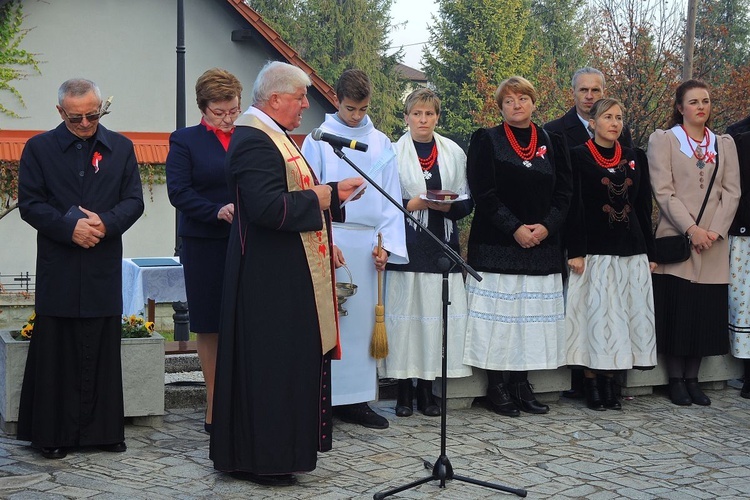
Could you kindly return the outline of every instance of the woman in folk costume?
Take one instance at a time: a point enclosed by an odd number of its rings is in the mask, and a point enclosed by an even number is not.
[[[413,412],[413,378],[417,378],[417,409],[427,416],[440,416],[440,409],[433,399],[432,384],[436,377],[441,375],[442,355],[442,272],[436,262],[444,255],[437,243],[413,223],[406,220],[406,241],[410,259],[407,265],[388,264],[386,278],[385,321],[389,344],[389,354],[383,364],[384,376],[398,379],[397,416],[410,416]],[[471,213],[473,202],[468,196],[466,176],[466,155],[456,143],[434,132],[440,113],[440,99],[433,91],[421,87],[406,98],[404,118],[410,130],[395,144],[404,206],[431,231],[458,252],[459,248],[459,233],[456,222]],[[471,375],[471,368],[462,363],[466,323],[466,295],[461,269],[454,266],[449,275],[448,345],[446,354],[448,358],[447,377],[462,377]],[[427,190],[447,190],[460,196],[452,202],[429,201],[426,196]]]
[[[530,120],[538,93],[526,78],[515,76],[502,82],[494,95],[504,120],[500,126],[475,131],[470,142],[467,167],[468,183],[476,205],[468,246],[468,263],[484,278],[480,283],[471,277],[467,278],[468,318],[464,363],[487,370],[488,380],[487,398],[493,411],[505,416],[519,416],[519,410],[532,413],[546,413],[550,409],[537,401],[528,381],[528,370],[555,369],[564,364],[565,339],[561,249],[558,232],[565,220],[572,195],[571,176],[567,147],[563,138],[552,133],[548,134]]]
[[[571,150],[574,184],[580,188],[580,196],[574,196],[566,228],[568,263],[571,269],[566,307],[567,365],[584,367],[584,386],[588,407],[593,410],[622,409],[613,382],[614,371],[634,368],[652,368],[657,364],[651,272],[655,269],[653,236],[651,227],[652,199],[645,154],[620,146],[618,139],[623,129],[624,106],[616,99],[604,98],[597,101],[590,110],[589,128],[594,134],[594,138]]]
[[[741,183],[741,196],[738,209],[729,231],[730,257],[729,314],[729,329],[731,354],[735,357],[742,360],[744,364],[744,382],[740,394],[741,398],[750,399],[750,299],[750,231],[750,133],[745,132],[733,136],[735,141],[739,159]]]
[[[738,160],[734,142],[729,135],[717,136],[707,127],[711,114],[711,103],[708,86],[699,80],[688,80],[677,88],[673,105],[672,126],[669,130],[657,130],[649,137],[648,156],[652,191],[660,210],[655,237],[685,234],[689,237],[692,250],[687,261],[670,264],[659,264],[653,274],[657,351],[665,357],[669,381],[669,397],[675,405],[710,405],[711,401],[701,390],[698,381],[699,367],[704,356],[722,355],[728,352],[728,309],[729,249],[728,232],[739,202],[740,184]],[[705,199],[707,200],[700,221],[695,224]],[[715,170],[716,175],[712,185],[711,180]]]
[[[337,264],[345,264],[351,272],[353,281],[358,286],[357,293],[346,302],[347,315],[340,318],[342,337],[342,358],[332,363],[332,399],[335,415],[343,421],[377,429],[386,429],[389,425],[388,420],[374,411],[367,403],[377,396],[377,365],[370,353],[377,299],[377,271],[385,269],[385,262],[408,263],[404,230],[404,218],[400,211],[374,188],[370,187],[356,204],[346,205],[346,223],[334,223],[333,236],[335,245],[334,258]],[[375,128],[367,112],[371,97],[371,84],[368,76],[361,70],[351,69],[343,72],[336,85],[336,93],[339,105],[337,113],[328,115],[320,128],[328,133],[354,139],[370,146],[366,152],[346,149],[346,156],[394,199],[399,199],[398,169],[390,139]],[[321,182],[332,182],[357,175],[356,171],[336,155],[331,145],[308,136],[303,143],[302,152]],[[349,277],[343,269],[337,272],[338,281],[349,281]],[[382,234],[384,250],[377,248],[378,233]]]

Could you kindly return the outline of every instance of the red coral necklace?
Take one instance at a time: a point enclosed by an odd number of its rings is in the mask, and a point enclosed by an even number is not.
[[[531,167],[531,160],[534,156],[537,148],[537,133],[536,126],[531,122],[531,138],[528,146],[524,148],[521,147],[507,122],[503,122],[504,129],[513,150],[523,161],[523,165],[528,168]]]
[[[589,139],[586,143],[586,145],[593,157],[596,163],[601,167],[607,169],[614,168],[619,165],[622,155],[622,148],[618,141],[615,141],[615,149],[614,156],[609,159],[604,158],[602,154],[598,150],[595,145],[593,139]]]
[[[423,158],[419,157],[418,158],[425,180],[429,180],[432,176],[431,170],[435,164],[437,159],[438,153],[436,145],[434,141],[431,152],[427,158]]]

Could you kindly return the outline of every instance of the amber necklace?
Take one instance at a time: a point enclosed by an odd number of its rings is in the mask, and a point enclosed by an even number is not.
[[[707,151],[710,144],[710,136],[706,127],[704,127],[704,137],[706,141],[705,145],[702,144],[703,140],[699,141],[695,141],[691,138],[682,124],[681,123],[681,127],[686,136],[689,145],[696,159],[697,159],[696,166],[700,169],[704,168],[705,164],[704,160]],[[693,147],[692,142],[696,142],[696,147]]]
[[[419,157],[418,158],[423,174],[425,180],[429,180],[432,176],[431,170],[435,164],[437,159],[438,153],[436,143],[434,141],[431,152],[427,158],[423,158]]]
[[[530,160],[534,157],[537,146],[537,133],[536,126],[531,122],[531,137],[528,147],[522,148],[516,139],[510,127],[507,122],[503,122],[504,129],[513,150],[521,159],[524,166],[530,168],[532,165]]]
[[[614,156],[609,159],[605,159],[601,153],[599,152],[594,143],[593,139],[589,139],[586,143],[586,145],[596,162],[600,167],[608,169],[614,168],[619,165],[622,155],[622,149],[618,141],[615,141],[615,149]]]

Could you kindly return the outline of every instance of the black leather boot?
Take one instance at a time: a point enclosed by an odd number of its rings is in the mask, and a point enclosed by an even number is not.
[[[549,407],[538,402],[531,388],[530,384],[528,380],[521,382],[513,382],[509,383],[509,393],[511,398],[514,402],[522,411],[534,414],[545,414],[549,412]]]
[[[711,402],[710,398],[703,393],[701,389],[697,378],[685,378],[685,385],[690,398],[692,402],[698,405],[705,406],[709,406]]]
[[[439,416],[441,413],[440,407],[435,402],[432,392],[432,381],[417,379],[417,391],[416,395],[417,399],[417,409],[426,416]]]
[[[586,397],[587,408],[597,411],[603,411],[606,409],[603,401],[600,395],[596,378],[590,378],[586,377],[584,380],[584,389]]]
[[[407,417],[413,415],[413,384],[411,379],[398,379],[397,391],[397,399],[395,411],[396,416],[401,417]]]
[[[669,378],[669,398],[673,404],[683,406],[689,406],[693,403],[691,397],[688,392],[684,378]]]
[[[607,409],[621,410],[622,408],[621,402],[619,401],[614,383],[614,376],[597,375],[600,396],[604,407]]]
[[[520,411],[510,396],[507,387],[505,383],[498,383],[498,384],[488,387],[487,396],[487,400],[491,408],[495,413],[506,416],[515,417],[520,416]]]

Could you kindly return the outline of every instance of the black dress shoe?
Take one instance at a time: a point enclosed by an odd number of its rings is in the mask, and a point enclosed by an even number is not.
[[[385,429],[389,427],[389,423],[387,419],[374,412],[367,403],[358,403],[356,404],[344,405],[334,407],[334,415],[345,422],[355,424],[374,429]]]
[[[597,377],[600,394],[603,405],[605,409],[621,410],[622,406],[617,396],[614,383],[614,377],[610,376],[598,375]]]
[[[212,430],[212,424],[204,421],[204,429],[206,433],[211,434]]]
[[[515,382],[509,383],[509,395],[518,408],[525,412],[535,414],[546,414],[549,410],[549,406],[539,403],[536,399],[529,382],[527,380],[522,382]]]
[[[124,441],[118,443],[98,446],[99,449],[103,451],[110,452],[121,453],[126,451],[127,449],[126,443]]]
[[[395,410],[396,417],[407,417],[413,415],[413,385],[411,379],[399,379],[397,385],[397,400]]]
[[[690,406],[693,401],[687,389],[684,378],[669,378],[669,397],[672,403],[681,406]]]
[[[67,457],[67,451],[65,448],[61,447],[52,448],[48,447],[42,447],[41,452],[43,457],[49,459],[61,459]]]
[[[584,383],[584,387],[586,395],[586,403],[588,408],[595,411],[605,411],[604,402],[600,394],[596,378],[585,378]]]
[[[234,471],[229,473],[233,478],[252,482],[260,485],[281,487],[286,486],[293,486],[298,484],[296,477],[292,474],[257,474],[245,471]]]
[[[501,383],[489,387],[487,393],[487,400],[492,411],[500,415],[512,417],[518,417],[520,412],[514,401],[511,398],[505,383]]]
[[[702,391],[699,385],[697,378],[691,378],[689,379],[685,379],[685,385],[688,393],[692,402],[698,405],[703,406],[707,406],[711,405],[711,400]]]
[[[440,416],[442,410],[435,402],[432,392],[432,381],[418,379],[417,386],[417,408],[424,416]]]
[[[746,378],[743,384],[742,388],[740,392],[740,396],[745,399],[750,399],[750,378]]]

